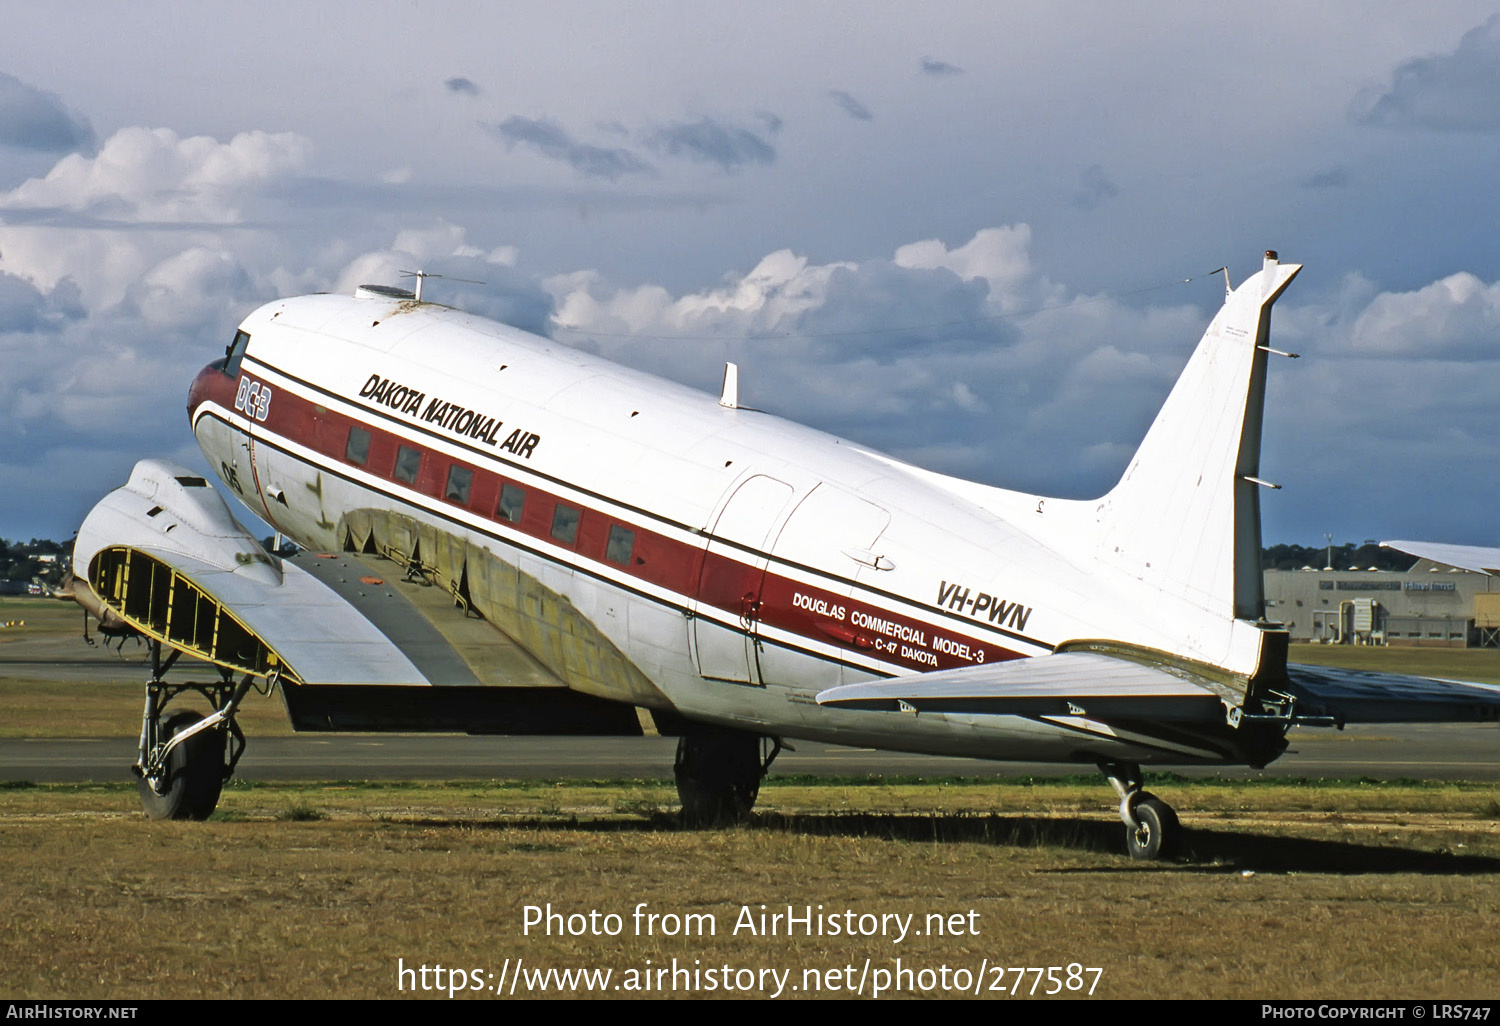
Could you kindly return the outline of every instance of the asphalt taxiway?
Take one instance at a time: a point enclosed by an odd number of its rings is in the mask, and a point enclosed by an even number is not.
[[[318,735],[251,738],[235,775],[253,781],[379,779],[670,779],[676,742],[669,738],[586,738],[425,735]],[[1415,726],[1350,728],[1344,731],[1300,729],[1293,732],[1291,750],[1266,769],[1211,767],[1172,768],[1182,774],[1245,777],[1500,780],[1500,727],[1490,726]],[[772,775],[806,774],[823,777],[1050,777],[1097,772],[1089,765],[1014,763],[896,753],[807,742],[794,742],[776,761]],[[136,752],[134,736],[94,739],[0,739],[0,781],[68,782],[129,780]]]
[[[630,738],[316,734],[260,736],[247,727],[249,743],[236,775],[251,781],[377,779],[670,779],[676,741],[659,737]],[[137,645],[88,647],[79,641],[79,612],[68,604],[26,606],[33,629],[0,635],[0,718],[7,679],[121,686],[119,735],[101,738],[0,738],[0,781],[69,782],[130,780],[139,723],[139,686],[150,667],[145,649]],[[1173,769],[1186,775],[1500,780],[1500,723],[1476,725],[1413,725],[1294,729],[1289,752],[1264,770],[1217,767]],[[1049,777],[1096,773],[1092,765],[1016,763],[906,754],[796,741],[777,759],[772,775],[805,774],[826,777]]]

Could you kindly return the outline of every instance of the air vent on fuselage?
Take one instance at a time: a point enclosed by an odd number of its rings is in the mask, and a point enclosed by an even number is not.
[[[357,287],[354,294],[356,298],[408,301],[415,299],[415,295],[412,291],[399,287],[375,284],[365,284]]]

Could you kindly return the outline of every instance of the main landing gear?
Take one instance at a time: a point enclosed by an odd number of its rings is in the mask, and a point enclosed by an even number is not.
[[[1098,765],[1120,796],[1120,816],[1125,825],[1125,838],[1127,850],[1131,857],[1144,860],[1171,859],[1180,847],[1181,827],[1173,809],[1154,795],[1142,788],[1143,780],[1139,764],[1101,760]]]
[[[170,684],[163,679],[181,654],[174,649],[163,660],[161,642],[150,641],[152,660],[152,679],[148,682],[137,764],[132,767],[145,815],[154,820],[206,820],[214,811],[224,782],[229,779],[246,745],[245,738],[234,718],[241,701],[255,680],[248,674],[236,685],[229,670],[220,668],[219,682]],[[201,695],[214,711],[207,716],[193,711],[180,710],[163,719],[166,707],[187,691]]]
[[[681,805],[681,822],[690,827],[724,826],[739,823],[747,817],[757,799],[760,782],[783,747],[781,739],[725,728],[695,725],[680,735],[674,766],[674,774]]]

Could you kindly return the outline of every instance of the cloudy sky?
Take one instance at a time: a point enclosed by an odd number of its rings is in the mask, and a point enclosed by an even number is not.
[[[1304,359],[1273,363],[1263,475],[1286,486],[1263,503],[1267,543],[1406,537],[1495,545],[1500,428],[1500,3],[1110,4],[1048,3],[609,3],[19,4],[7,8],[0,70],[0,537],[69,537],[90,505],[146,454],[200,462],[184,418],[186,386],[252,308],[275,297],[387,281],[412,265],[485,284],[430,283],[428,295],[714,391],[725,358],[740,362],[742,400],[946,472],[1044,494],[1094,496],[1112,485],[1220,301],[1224,264],[1238,284],[1271,248],[1307,268],[1276,308],[1274,338]]]

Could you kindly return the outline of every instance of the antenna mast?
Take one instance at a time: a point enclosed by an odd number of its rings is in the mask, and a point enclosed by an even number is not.
[[[424,280],[428,278],[444,279],[464,283],[480,285],[487,283],[468,279],[461,279],[434,273],[430,273],[419,269],[414,271],[399,271],[401,277],[414,277],[416,280],[413,292],[415,302],[419,303],[423,301],[422,293]]]

